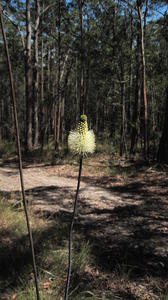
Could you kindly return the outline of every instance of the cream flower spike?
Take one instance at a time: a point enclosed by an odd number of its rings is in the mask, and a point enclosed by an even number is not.
[[[88,130],[87,117],[86,115],[81,115],[79,124],[78,125],[75,131],[70,131],[70,133],[68,137],[68,147],[71,152],[75,154],[83,155],[83,156],[87,154],[88,153],[92,153],[94,152],[96,147],[95,140],[95,136],[93,130]]]

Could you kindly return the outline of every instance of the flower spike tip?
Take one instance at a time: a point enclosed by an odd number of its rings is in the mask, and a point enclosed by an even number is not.
[[[70,131],[68,138],[68,147],[71,152],[75,154],[83,155],[83,156],[89,153],[93,153],[95,151],[96,145],[95,140],[95,136],[93,130],[88,130],[87,117],[86,115],[81,115],[79,124],[78,124],[76,129],[74,131]]]

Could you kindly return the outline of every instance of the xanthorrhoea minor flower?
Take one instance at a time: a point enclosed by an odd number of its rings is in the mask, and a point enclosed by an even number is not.
[[[75,197],[74,206],[71,224],[70,223],[69,240],[69,252],[67,280],[66,284],[65,295],[64,300],[68,300],[69,289],[71,272],[72,256],[72,233],[76,210],[77,204],[78,195],[79,191],[80,183],[82,168],[82,161],[84,156],[88,153],[93,153],[95,150],[96,145],[95,142],[95,136],[92,130],[88,130],[87,117],[86,115],[81,115],[79,124],[75,130],[70,132],[68,139],[68,147],[71,152],[75,154],[78,154],[80,158],[79,167],[79,171],[77,188]]]
[[[95,142],[95,136],[93,130],[88,130],[87,117],[86,115],[81,115],[80,121],[76,129],[75,130],[70,132],[68,139],[68,147],[71,152],[75,154],[84,155],[85,155],[88,153],[93,153],[95,150],[96,145]]]

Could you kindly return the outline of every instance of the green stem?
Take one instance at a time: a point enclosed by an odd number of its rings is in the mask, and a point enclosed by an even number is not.
[[[67,277],[65,293],[64,300],[68,300],[69,289],[70,283],[71,272],[72,262],[72,236],[73,228],[75,217],[77,205],[78,195],[80,186],[81,174],[82,170],[82,166],[83,156],[80,157],[79,168],[78,181],[76,193],[75,198],[73,213],[71,222],[70,226],[69,235],[69,253],[68,268]]]
[[[6,35],[4,27],[3,17],[2,13],[1,2],[0,3],[0,21],[5,48],[6,55],[10,80],[11,89],[11,93],[13,104],[13,109],[15,124],[16,135],[17,145],[19,163],[20,179],[22,192],[22,196],[25,214],[27,225],[28,232],[31,250],[32,256],[33,269],[34,273],[34,278],[36,290],[36,294],[37,300],[40,300],[40,297],[38,285],[37,270],[36,266],[34,248],[32,234],[31,230],[30,225],[27,207],[27,204],[25,196],[24,182],[23,178],[22,161],[19,130],[18,119],[17,115],[16,102],[15,92],[13,75],[12,71],[11,62],[9,54],[8,44],[7,42]]]

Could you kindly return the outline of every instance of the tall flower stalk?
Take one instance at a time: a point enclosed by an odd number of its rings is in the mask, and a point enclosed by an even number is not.
[[[86,115],[81,115],[80,121],[76,129],[76,130],[70,132],[68,139],[68,147],[71,152],[75,154],[79,155],[79,167],[78,180],[76,192],[75,197],[73,212],[69,232],[69,249],[68,266],[67,279],[66,284],[65,295],[64,300],[68,300],[71,273],[72,265],[72,239],[73,227],[75,219],[79,191],[81,178],[82,168],[83,157],[89,153],[93,153],[95,150],[95,136],[92,130],[88,130],[87,117]]]
[[[32,255],[32,259],[34,275],[34,278],[36,290],[36,296],[37,300],[40,300],[40,297],[38,285],[37,270],[36,266],[34,248],[32,234],[30,225],[28,212],[27,208],[27,204],[25,196],[24,182],[23,178],[22,163],[21,151],[20,140],[19,130],[17,113],[16,104],[15,90],[14,86],[14,82],[11,64],[9,53],[8,45],[5,31],[4,26],[3,16],[2,12],[1,3],[0,4],[0,21],[4,43],[7,61],[8,68],[10,80],[11,90],[11,96],[13,105],[13,109],[15,124],[16,135],[17,145],[19,164],[20,178],[22,193],[23,204],[25,213],[27,226],[30,244],[31,251]]]

